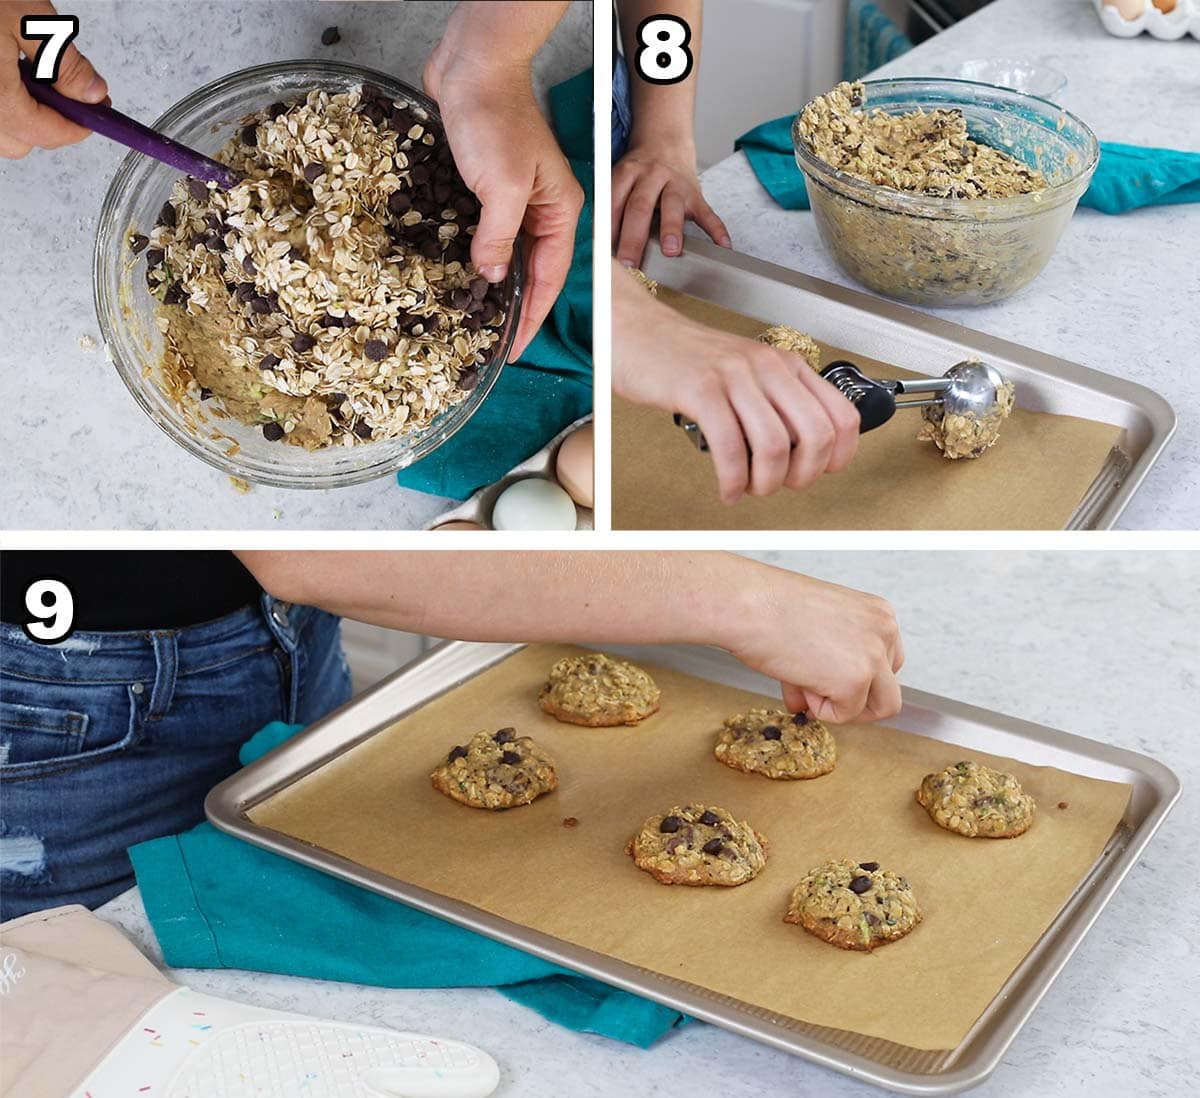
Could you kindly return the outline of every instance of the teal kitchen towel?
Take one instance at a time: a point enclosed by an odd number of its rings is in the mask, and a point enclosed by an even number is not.
[[[388,987],[496,986],[505,996],[570,1029],[600,1034],[645,1048],[687,1019],[678,1012],[570,971],[232,837],[205,822],[188,832],[139,844],[129,851],[149,918],[169,966],[187,968],[236,968]],[[299,727],[274,722],[260,731],[241,749],[241,761],[247,765],[299,731]]]
[[[844,40],[843,79],[853,81],[913,48],[913,43],[877,5],[869,0],[850,0],[847,10]]]
[[[519,361],[505,366],[488,398],[457,434],[427,457],[396,474],[400,486],[461,500],[496,480],[543,447],[564,428],[592,410],[592,248],[594,195],[593,104],[591,68],[549,90],[552,120],[559,143],[585,193],[585,204],[576,229],[574,254],[565,285],[541,329]]]
[[[1115,215],[1149,205],[1200,202],[1200,152],[1188,152],[1102,142],[1100,161],[1089,187],[1079,204]],[[744,152],[757,178],[780,206],[790,210],[809,209],[809,203],[803,175],[795,162],[791,138],[791,126],[795,116],[787,116],[762,124],[742,135],[734,146]]]

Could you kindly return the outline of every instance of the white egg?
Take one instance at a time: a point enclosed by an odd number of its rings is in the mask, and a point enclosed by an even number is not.
[[[532,477],[515,482],[501,492],[494,505],[492,516],[492,527],[497,530],[574,530],[576,526],[576,509],[570,495],[555,482],[537,477]]]

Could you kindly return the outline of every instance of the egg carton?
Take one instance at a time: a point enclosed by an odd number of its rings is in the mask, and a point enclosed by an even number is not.
[[[1180,38],[1188,33],[1200,40],[1200,0],[1178,0],[1175,8],[1168,14],[1157,9],[1150,0],[1146,0],[1146,10],[1138,17],[1132,20],[1126,20],[1115,7],[1103,0],[1092,0],[1102,25],[1107,32],[1118,37],[1133,38],[1145,32],[1159,39],[1172,40]]]
[[[433,529],[451,521],[465,521],[477,523],[488,530],[492,530],[491,519],[492,511],[497,498],[511,483],[532,477],[538,477],[556,482],[555,469],[558,451],[565,439],[579,428],[592,421],[593,416],[589,414],[574,422],[558,434],[542,449],[512,469],[498,481],[479,490],[465,501],[433,519],[424,529]],[[594,530],[593,510],[576,504],[576,530]]]

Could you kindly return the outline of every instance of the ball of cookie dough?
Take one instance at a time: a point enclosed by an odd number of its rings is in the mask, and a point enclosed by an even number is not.
[[[560,721],[592,727],[635,725],[658,710],[661,692],[649,674],[631,663],[599,652],[560,659],[553,667],[539,697],[540,707]]]
[[[907,880],[872,861],[857,863],[846,860],[834,860],[811,870],[792,891],[783,921],[799,925],[811,934],[842,949],[868,951],[906,935],[921,921],[922,916]]]
[[[500,810],[530,803],[538,797],[557,788],[558,783],[554,763],[550,756],[529,737],[518,736],[514,728],[506,727],[495,732],[481,731],[476,733],[466,745],[457,745],[450,750],[444,762],[433,771],[430,778],[435,789],[456,801],[474,808]]]
[[[996,443],[1003,423],[1012,413],[1015,400],[1015,386],[1006,382],[997,389],[996,408],[990,415],[982,416],[946,413],[940,405],[930,405],[922,410],[923,422],[917,437],[919,441],[933,441],[946,458],[952,460],[977,458]]]
[[[717,759],[733,769],[749,773],[759,773],[773,779],[810,779],[832,772],[836,761],[836,746],[833,736],[822,722],[803,713],[791,714],[781,709],[752,708],[746,714],[737,714],[727,719],[717,737],[714,753]]]
[[[674,806],[666,812],[648,818],[626,848],[637,866],[663,884],[736,886],[748,882],[760,873],[766,862],[766,839],[746,822],[737,820],[724,808],[694,803],[685,807]]]
[[[816,342],[807,334],[786,325],[776,325],[768,328],[757,337],[759,341],[788,352],[800,355],[815,372],[821,369],[821,351]]]
[[[631,276],[645,288],[648,293],[653,296],[657,296],[658,288],[659,284],[644,274],[640,269],[630,267],[626,268]]]
[[[969,837],[1008,838],[1022,834],[1032,825],[1036,805],[1033,798],[1024,792],[1019,782],[1014,776],[974,762],[964,761],[925,776],[915,797],[939,826]]]

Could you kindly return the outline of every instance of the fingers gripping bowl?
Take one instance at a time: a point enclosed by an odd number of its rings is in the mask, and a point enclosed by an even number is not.
[[[1028,168],[1040,172],[1047,184],[1041,189],[998,197],[957,197],[900,190],[867,181],[836,168],[816,154],[803,131],[801,114],[792,125],[795,159],[805,177],[810,202],[822,240],[837,263],[855,280],[880,294],[921,305],[977,305],[1007,298],[1032,280],[1045,266],[1099,163],[1099,144],[1084,122],[1050,102],[1013,90],[960,80],[915,78],[865,82],[865,111],[879,109],[892,116],[941,110],[961,112],[970,141],[1004,152]]]
[[[106,195],[94,255],[95,296],[99,322],[111,359],[136,401],[158,426],[185,449],[233,477],[276,486],[322,488],[358,483],[392,472],[426,456],[459,430],[489,394],[512,346],[520,311],[521,259],[516,253],[506,281],[488,294],[486,340],[464,327],[475,301],[432,315],[435,301],[466,295],[473,273],[466,264],[469,242],[447,249],[453,214],[443,221],[443,197],[420,172],[431,207],[382,217],[367,213],[356,226],[361,235],[378,234],[386,262],[377,286],[370,277],[358,278],[359,298],[338,297],[310,317],[297,312],[294,293],[274,281],[278,269],[262,261],[271,239],[248,242],[237,210],[239,188],[222,195],[185,194],[179,220],[219,217],[206,245],[195,239],[197,262],[226,280],[225,287],[209,282],[209,299],[226,297],[212,313],[185,297],[181,307],[221,340],[231,318],[249,362],[259,363],[268,416],[275,388],[284,395],[309,392],[329,406],[335,431],[310,448],[289,444],[295,421],[287,414],[288,437],[207,388],[201,370],[183,378],[164,361],[166,313],[181,306],[175,289],[161,280],[172,259],[149,254],[162,233],[164,202],[180,203],[180,175],[165,165],[134,154],[124,159]],[[211,156],[243,135],[250,114],[269,124],[281,105],[300,108],[314,91],[342,99],[374,84],[381,104],[405,103],[430,132],[441,128],[434,102],[388,75],[334,62],[292,61],[243,70],[217,80],[174,105],[154,126]],[[300,228],[297,249],[283,260],[293,289],[317,288],[316,297],[331,297],[322,279],[340,277],[336,226],[326,234],[319,226],[307,249]],[[275,173],[304,197],[328,201],[349,171],[342,147],[327,179],[308,171]],[[402,238],[410,222],[443,245],[437,256],[416,254],[410,262],[388,254],[387,232]],[[414,414],[396,431],[372,430],[370,421],[403,391],[415,394]],[[444,379],[419,380],[436,347],[453,350],[462,352]],[[422,200],[417,173],[395,156],[395,173],[417,207]],[[341,376],[314,380],[300,369],[307,358],[336,364]],[[383,285],[406,282],[399,314]],[[264,232],[288,229],[263,205]],[[129,240],[141,234],[153,237],[134,254]],[[273,301],[244,301],[235,296],[244,290]],[[369,132],[364,119],[355,119],[356,132]],[[264,305],[261,327],[254,307]],[[379,317],[390,310],[384,331]],[[284,308],[274,304],[283,290]],[[253,245],[253,258],[240,254]],[[356,110],[367,115],[365,99]]]

